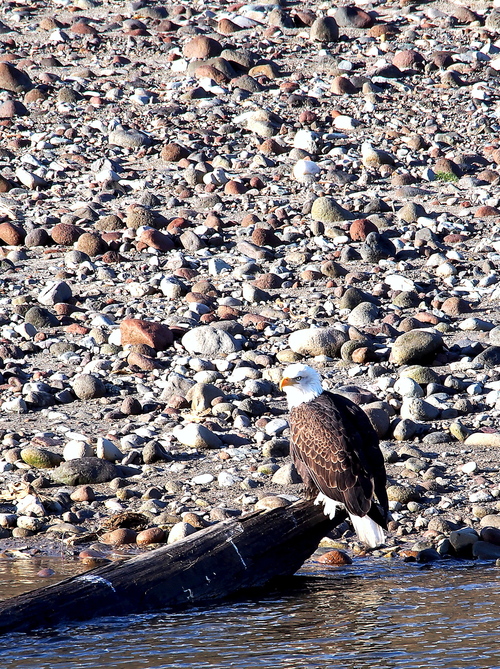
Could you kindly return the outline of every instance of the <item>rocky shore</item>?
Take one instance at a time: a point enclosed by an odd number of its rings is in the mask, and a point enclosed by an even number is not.
[[[289,460],[286,404],[277,387],[284,365],[300,360],[318,368],[328,388],[345,394],[364,408],[378,431],[387,465],[393,519],[386,548],[376,553],[426,561],[445,555],[500,559],[500,94],[500,2],[372,2],[359,5],[281,2],[251,4],[35,0],[2,4],[0,26],[0,556],[41,552],[99,560],[177,540],[212,523],[253,510],[289,504],[301,496],[301,484]],[[362,552],[346,524],[323,543],[326,547]]]

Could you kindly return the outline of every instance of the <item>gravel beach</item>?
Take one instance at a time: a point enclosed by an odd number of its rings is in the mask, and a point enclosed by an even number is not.
[[[301,497],[301,482],[290,461],[286,401],[277,386],[285,365],[299,360],[318,368],[328,389],[344,394],[363,407],[379,434],[387,467],[392,517],[387,546],[374,554],[428,561],[446,556],[500,560],[500,2],[361,2],[357,5],[275,1],[252,4],[34,0],[1,3],[0,25],[0,558],[39,553],[78,556],[92,563],[176,541],[212,523],[253,510],[288,505]],[[364,554],[346,523],[322,543],[325,548]]]

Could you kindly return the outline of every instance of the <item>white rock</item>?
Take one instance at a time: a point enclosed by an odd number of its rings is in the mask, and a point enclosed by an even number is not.
[[[488,331],[494,328],[494,323],[477,318],[471,317],[460,322],[458,327],[462,330],[467,331]]]
[[[171,529],[168,536],[167,544],[171,544],[183,539],[197,531],[194,527],[188,523],[183,522],[179,522],[174,525]]]
[[[28,323],[22,323],[14,326],[14,330],[24,339],[29,340],[33,338],[37,333],[37,329],[32,324]]]
[[[461,471],[467,474],[471,474],[477,470],[477,463],[473,461],[471,461],[464,464],[460,467]]]
[[[491,501],[493,498],[491,494],[488,491],[484,490],[480,490],[469,495],[469,501],[474,503]]]
[[[276,418],[269,421],[266,425],[264,429],[265,433],[270,436],[277,436],[281,434],[288,426],[288,421],[280,418]]]
[[[191,483],[195,485],[205,485],[209,484],[214,480],[214,476],[210,474],[202,474],[195,477],[191,480]]]
[[[217,276],[224,272],[231,271],[232,267],[227,263],[223,260],[219,258],[211,258],[208,263],[208,271],[211,276]]]
[[[194,448],[217,448],[222,446],[222,443],[218,436],[204,426],[197,423],[190,423],[179,429],[174,429],[174,435],[180,443],[186,446]]]
[[[295,165],[293,169],[293,175],[296,180],[300,181],[309,176],[316,176],[320,173],[321,169],[317,163],[311,160],[301,159]]]
[[[119,461],[123,459],[124,455],[116,446],[111,440],[104,438],[98,438],[97,443],[96,450],[96,454],[98,458],[104,459],[113,462]]]
[[[402,275],[396,274],[389,274],[384,279],[384,283],[390,286],[391,290],[406,291],[415,291],[415,283],[410,279]]]
[[[403,397],[415,397],[419,398],[424,396],[424,392],[420,385],[412,379],[408,377],[400,377],[394,385],[394,390],[398,393]]]
[[[126,288],[132,297],[139,298],[149,295],[153,294],[155,291],[154,287],[146,283],[136,282],[129,283],[131,284],[126,284]]]
[[[500,433],[497,432],[493,433],[489,433],[477,432],[472,434],[466,438],[464,443],[467,447],[471,446],[473,447],[477,446],[479,447],[483,446],[490,447],[500,447]]]
[[[15,514],[0,513],[0,527],[6,528],[15,527],[17,518]]]
[[[30,516],[17,516],[17,527],[23,529],[35,532],[39,531],[43,525],[43,521],[39,518],[34,517]]]
[[[92,457],[94,454],[93,450],[91,446],[87,441],[72,440],[67,442],[63,450],[63,457],[65,461],[79,458]]]
[[[353,130],[360,125],[360,122],[353,118],[349,116],[345,115],[338,115],[334,120],[333,124],[336,129],[343,130]]]
[[[226,471],[222,471],[218,476],[218,485],[221,487],[229,487],[241,480],[239,477],[233,475]]]
[[[443,278],[450,277],[456,275],[458,272],[457,268],[449,262],[445,262],[441,264],[436,268],[436,275]]]
[[[2,408],[5,411],[9,413],[27,413],[28,409],[27,405],[24,399],[16,397],[3,403]]]
[[[44,506],[36,496],[37,495],[28,494],[17,503],[16,508],[16,512],[20,515],[32,515],[36,517],[42,517],[46,515],[46,512]]]
[[[118,513],[124,510],[123,506],[118,500],[114,499],[109,499],[104,502],[105,507],[113,512],[117,512]]]
[[[299,129],[295,135],[293,144],[294,148],[301,149],[310,153],[313,154],[317,153],[318,149],[318,135],[310,130],[304,129]]]
[[[33,173],[28,171],[21,167],[17,167],[15,174],[18,179],[23,185],[32,190],[38,187],[43,187],[47,186],[47,182],[44,179]]]
[[[191,329],[183,336],[181,341],[182,345],[190,354],[206,356],[209,358],[235,353],[241,349],[241,342],[237,340],[229,334],[224,331],[208,326],[202,326]]]
[[[118,346],[121,346],[121,332],[120,328],[117,327],[112,331],[108,338],[108,343],[111,344]]]

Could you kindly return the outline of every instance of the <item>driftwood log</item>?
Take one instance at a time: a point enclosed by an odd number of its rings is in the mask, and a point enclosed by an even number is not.
[[[322,514],[322,508],[309,502],[299,502],[287,507],[249,514],[239,519],[222,521],[174,544],[165,546],[123,562],[106,565],[46,587],[0,602],[0,633],[24,632],[70,622],[87,620],[99,616],[118,616],[189,605],[216,602],[242,589],[262,586],[274,577],[292,575],[315,550],[323,536],[346,517],[340,512],[331,520]]]

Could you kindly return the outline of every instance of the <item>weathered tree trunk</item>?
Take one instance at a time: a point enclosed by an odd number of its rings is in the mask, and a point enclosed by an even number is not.
[[[227,520],[196,533],[177,543],[165,546],[123,562],[106,565],[53,585],[18,596],[0,603],[0,633],[25,631],[54,626],[63,622],[87,620],[97,616],[119,616],[172,607],[218,601],[239,590],[263,585],[273,577],[293,574],[314,551],[324,535],[343,520],[345,516],[340,512],[332,521],[324,516],[320,507],[308,502],[299,502],[288,507],[253,513],[236,520]]]

